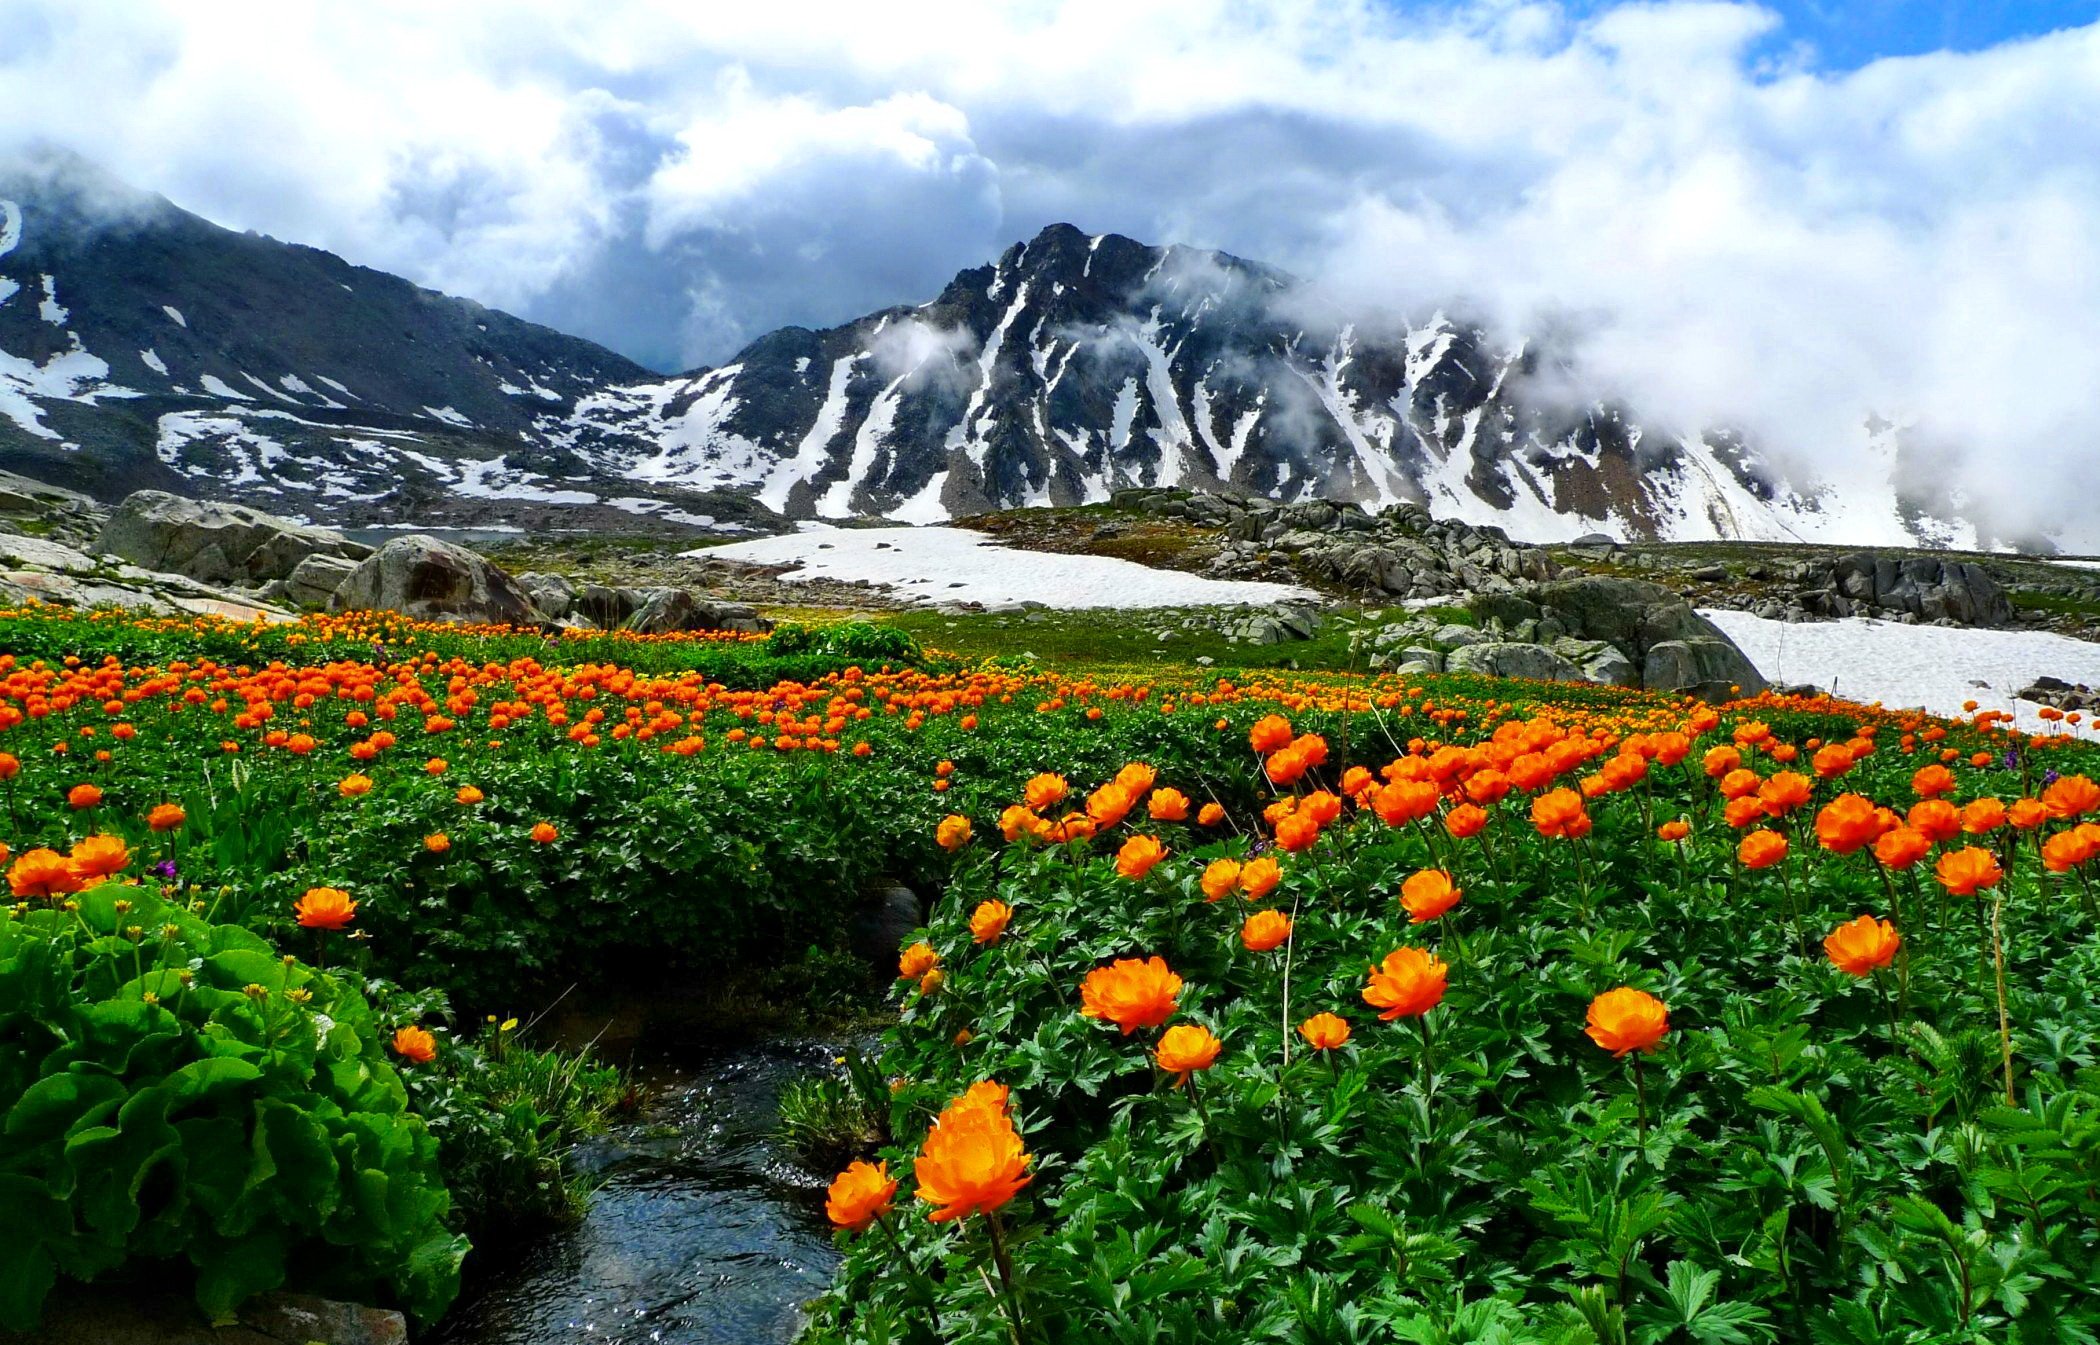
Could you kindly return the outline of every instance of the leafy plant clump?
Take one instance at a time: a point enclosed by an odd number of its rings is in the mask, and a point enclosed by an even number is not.
[[[248,929],[210,922],[148,888],[107,881],[59,901],[32,901],[0,924],[0,1189],[10,1245],[0,1273],[0,1326],[31,1331],[59,1274],[89,1282],[130,1262],[182,1261],[192,1269],[199,1308],[222,1321],[248,1296],[290,1282],[319,1291],[398,1302],[421,1319],[435,1319],[454,1296],[467,1241],[453,1230],[437,1140],[417,1115],[385,1050],[386,1031],[354,984],[282,955]]]

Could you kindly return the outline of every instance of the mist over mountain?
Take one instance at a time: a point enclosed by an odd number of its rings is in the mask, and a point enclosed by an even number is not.
[[[69,157],[47,153],[0,171],[0,465],[109,496],[146,485],[244,498],[283,512],[351,524],[445,520],[479,526],[778,527],[780,519],[874,516],[922,523],[1001,507],[1095,502],[1128,485],[1178,485],[1291,499],[1319,495],[1379,506],[1407,499],[1535,541],[1602,532],[1624,537],[1790,539],[1971,545],[2001,542],[1919,481],[1890,426],[1860,427],[1880,480],[1821,483],[1726,429],[1672,433],[1645,422],[1638,398],[1589,396],[1554,335],[1503,338],[1458,313],[1349,312],[1317,288],[1257,261],[1056,225],[959,275],[927,303],[889,308],[824,331],[787,327],[758,338],[723,365],[665,379],[598,345],[291,243],[225,230]]]

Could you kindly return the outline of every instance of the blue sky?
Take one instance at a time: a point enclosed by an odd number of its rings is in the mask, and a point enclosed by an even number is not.
[[[1839,71],[1853,69],[1880,57],[1916,55],[1939,50],[1976,51],[2007,41],[2090,24],[2100,17],[2100,5],[2088,0],[1763,0],[1783,21],[1782,29],[1762,47],[1767,54],[1776,54],[1803,42],[1813,47],[1815,68]],[[1605,0],[1584,0],[1568,7],[1575,13],[1591,13],[1613,6]]]

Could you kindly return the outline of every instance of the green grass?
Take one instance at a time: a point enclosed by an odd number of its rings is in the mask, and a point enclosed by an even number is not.
[[[2042,611],[2057,615],[2091,618],[2100,618],[2100,600],[2078,597],[2067,594],[2014,589],[2009,596],[2015,609]]]

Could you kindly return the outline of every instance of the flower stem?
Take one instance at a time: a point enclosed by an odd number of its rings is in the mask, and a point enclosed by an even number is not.
[[[1646,1099],[1644,1074],[1641,1054],[1637,1051],[1631,1055],[1632,1068],[1637,1100],[1637,1137],[1641,1146],[1645,1149],[1646,1132]]]
[[[1023,1340],[1022,1318],[1018,1290],[1015,1283],[1010,1259],[1006,1249],[1002,1225],[997,1211],[993,1210],[986,1213],[993,1259],[1005,1292],[1012,1338],[1017,1345]]]
[[[2005,1090],[2005,1099],[2008,1106],[2016,1106],[2012,1050],[2010,1034],[2002,924],[2003,896],[1997,896],[1993,902],[1990,920]]]

